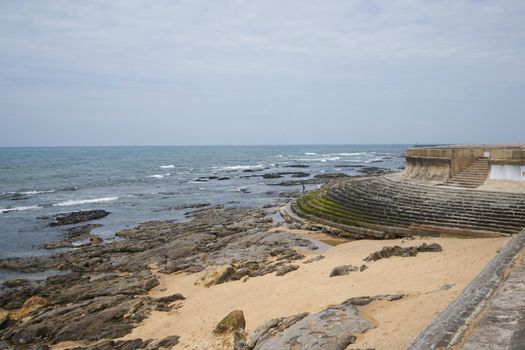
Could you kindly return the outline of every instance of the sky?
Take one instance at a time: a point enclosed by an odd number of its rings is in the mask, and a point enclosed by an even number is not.
[[[0,0],[0,146],[40,146],[240,144],[479,143],[525,143],[525,1],[448,1],[392,0],[388,1],[312,0],[180,0],[162,1],[113,0],[109,1]]]

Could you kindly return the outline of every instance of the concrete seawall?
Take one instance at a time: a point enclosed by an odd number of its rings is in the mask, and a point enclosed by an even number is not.
[[[463,291],[460,296],[426,328],[414,341],[408,350],[451,349],[525,349],[525,286],[523,277],[525,276],[525,229],[515,236],[502,248],[498,254],[485,268]]]

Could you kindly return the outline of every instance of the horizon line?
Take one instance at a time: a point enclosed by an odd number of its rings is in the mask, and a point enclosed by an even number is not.
[[[268,146],[349,146],[372,145],[430,145],[428,144],[437,145],[441,145],[462,144],[460,143],[419,143],[414,143],[322,143],[314,144],[316,143],[278,144],[204,144],[155,144],[133,145],[125,145],[127,144],[119,145],[0,145],[0,148],[83,148],[94,147],[92,148],[101,147],[245,147]]]

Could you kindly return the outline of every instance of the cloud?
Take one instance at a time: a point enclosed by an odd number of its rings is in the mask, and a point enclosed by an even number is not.
[[[124,103],[126,97],[133,96],[128,110],[119,105],[118,112],[125,114],[144,107],[136,97],[163,99],[166,110],[187,114],[198,113],[201,118],[212,118],[215,108],[205,109],[203,105],[224,101],[227,110],[239,120],[251,106],[271,106],[275,113],[288,109],[287,103],[317,103],[311,110],[325,110],[335,113],[333,105],[342,105],[339,114],[355,109],[365,114],[367,104],[401,103],[414,99],[432,101],[439,111],[438,102],[465,101],[503,91],[511,93],[525,85],[525,1],[426,1],[404,0],[383,2],[366,0],[358,1],[271,0],[245,1],[238,0],[198,1],[140,1],[136,0],[84,1],[53,0],[49,1],[1,1],[0,6],[0,90],[7,104],[4,112],[29,118],[42,109],[30,100],[38,95],[51,101],[60,101],[60,96],[69,96],[69,104],[86,105],[86,96],[110,101],[113,93],[113,105]],[[93,114],[111,114],[107,106],[90,108]],[[411,118],[407,107],[397,118]]]

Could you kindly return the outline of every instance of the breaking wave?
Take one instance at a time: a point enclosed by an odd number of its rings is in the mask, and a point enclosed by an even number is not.
[[[26,206],[16,207],[0,208],[0,213],[4,213],[20,211],[24,211],[41,208],[41,207],[37,205],[32,205],[34,206]]]
[[[116,200],[120,197],[103,197],[99,198],[90,199],[76,200],[70,200],[58,203],[57,204],[53,204],[53,206],[69,206],[87,204],[103,202],[107,202]]]
[[[167,176],[170,176],[170,173],[165,173],[167,174],[159,174],[149,175],[148,177],[152,178],[161,179]]]
[[[218,170],[229,171],[241,170],[252,169],[260,169],[264,167],[262,164],[258,164],[256,165],[242,165],[226,166],[220,167],[214,166],[213,168]]]

